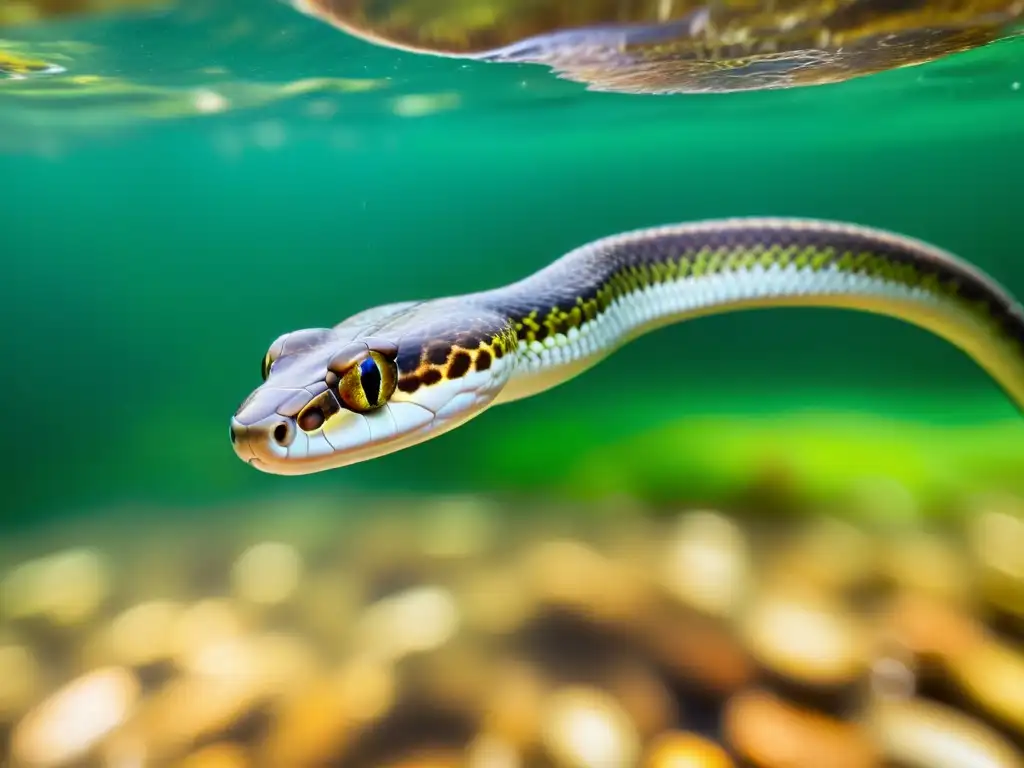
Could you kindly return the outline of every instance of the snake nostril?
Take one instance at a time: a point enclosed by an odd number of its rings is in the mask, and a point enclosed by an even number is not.
[[[280,422],[274,429],[272,433],[273,438],[280,446],[287,446],[291,441],[291,430],[286,422]]]

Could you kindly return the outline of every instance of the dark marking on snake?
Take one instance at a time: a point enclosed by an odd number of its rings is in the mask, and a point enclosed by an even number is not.
[[[407,393],[413,393],[421,386],[421,382],[418,376],[414,375],[410,375],[401,378],[398,383],[397,388],[402,392]]]
[[[443,342],[431,344],[428,348],[426,358],[428,362],[434,365],[442,365],[446,363],[451,352],[451,345]]]
[[[471,358],[467,352],[461,351],[456,353],[453,357],[448,370],[448,376],[451,378],[458,378],[463,376],[469,370],[471,363]]]

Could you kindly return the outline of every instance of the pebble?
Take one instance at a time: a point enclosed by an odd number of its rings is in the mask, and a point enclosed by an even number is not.
[[[18,644],[1,644],[0,649],[0,725],[10,722],[31,705],[40,692],[42,683],[40,665],[31,648]]]
[[[115,749],[128,752],[136,742],[145,744],[148,756],[158,762],[179,756],[199,740],[219,736],[259,707],[309,683],[317,673],[317,663],[306,643],[295,636],[282,633],[266,633],[258,635],[225,635],[194,646],[179,661],[182,674],[171,679],[141,704],[135,715],[117,735]],[[210,615],[221,615],[217,610]]]
[[[821,517],[807,523],[774,554],[769,556],[771,560],[767,567],[773,583],[812,584],[828,592],[837,593],[854,589],[870,580],[876,571],[877,559],[877,544],[867,534],[850,523],[829,517]]]
[[[1024,550],[1024,502],[1013,499],[999,499],[988,502],[979,514],[973,516],[968,528],[968,538],[974,558],[979,567],[979,589],[987,600],[1000,609],[1024,619],[1024,558],[1021,554]]]
[[[971,653],[984,638],[984,631],[977,621],[957,607],[940,600],[913,593],[901,593],[894,597],[884,615],[883,626],[893,639],[920,659],[927,661],[943,661]]]
[[[175,768],[248,768],[252,763],[245,749],[240,745],[228,742],[221,742],[206,746],[192,753],[178,763]]]
[[[380,768],[464,768],[464,756],[459,752],[439,750],[419,751],[402,757],[396,760],[381,764]]]
[[[109,651],[118,662],[130,666],[141,666],[170,659],[176,651],[175,629],[185,609],[181,604],[169,601],[151,601],[138,604],[122,612],[111,621],[108,631]]]
[[[523,758],[514,745],[490,734],[484,733],[477,736],[466,749],[465,762],[466,768],[521,768],[524,764]]]
[[[972,586],[972,575],[964,554],[948,540],[935,534],[918,533],[914,535],[897,537],[883,548],[881,571],[901,589],[948,602],[964,604],[969,602]]]
[[[376,654],[383,660],[393,660],[409,654],[436,649],[452,638],[460,627],[460,617],[456,601],[450,591],[441,586],[423,585],[386,597],[366,608],[354,629],[356,646],[364,652]]]
[[[649,746],[643,765],[647,768],[734,768],[734,763],[721,746],[695,734],[682,731],[668,730],[653,740]]]
[[[670,593],[692,608],[716,617],[728,617],[733,615],[746,595],[749,553],[745,535],[736,523],[716,512],[698,511],[686,514],[679,519],[672,534],[661,570],[663,583]]]
[[[749,656],[741,646],[734,632],[726,624],[698,615],[680,615],[664,611],[646,615],[636,629],[638,641],[671,675],[717,696],[725,696],[750,683],[755,676],[755,668]]]
[[[462,579],[457,591],[458,599],[467,627],[492,635],[507,635],[523,625],[536,610],[536,605],[528,591],[523,589],[519,575],[512,568],[491,568],[473,573]]]
[[[887,699],[907,699],[916,694],[917,677],[913,659],[909,659],[897,649],[889,655],[881,653],[874,658],[871,664],[870,677],[870,692],[872,696]]]
[[[881,701],[872,713],[869,722],[870,732],[888,762],[909,768],[1021,768],[1024,764],[1020,754],[1004,739],[985,725],[943,705],[925,700],[913,699],[906,701]]]
[[[641,738],[645,740],[669,729],[681,719],[680,709],[675,699],[661,678],[647,665],[637,662],[622,665],[609,673],[604,687],[613,695],[626,712]]]
[[[392,705],[396,692],[396,685],[392,668],[373,659],[354,659],[334,672],[314,680],[279,703],[275,708],[274,719],[261,750],[262,756],[267,765],[300,767],[322,765],[341,754],[360,728],[381,718]]]
[[[859,622],[837,602],[819,595],[803,594],[796,589],[761,595],[744,621],[743,634],[755,659],[774,673],[810,686],[828,686],[845,685],[855,681],[867,671],[870,647],[867,634]]]
[[[548,683],[535,668],[526,664],[506,661],[491,677],[490,694],[481,707],[481,730],[522,749],[529,748],[539,743],[542,725],[542,708],[549,689]]]
[[[169,634],[173,648],[174,658],[181,663],[186,664],[189,657],[202,651],[206,646],[241,636],[247,628],[240,611],[228,600],[223,598],[206,598],[188,607],[180,613]]]
[[[536,544],[528,550],[521,564],[523,583],[539,603],[562,608],[600,622],[625,625],[631,623],[648,608],[648,585],[638,578],[635,570],[621,563],[617,563],[583,542],[567,539],[553,539]]]
[[[584,687],[567,687],[556,690],[546,701],[542,718],[542,740],[548,751],[559,764],[572,768],[617,768],[636,764],[640,754],[640,741],[634,725],[625,711],[610,695],[597,689]]]
[[[232,584],[239,599],[266,606],[279,604],[288,600],[299,587],[303,573],[303,562],[298,552],[292,545],[279,542],[263,542],[250,547],[236,560],[231,573]]]
[[[952,677],[971,700],[989,715],[1012,730],[1024,742],[1024,651],[992,637],[986,637],[969,651],[952,657],[947,663]]]
[[[262,692],[261,681],[256,676],[242,675],[223,675],[206,677],[185,676],[173,679],[140,705],[134,715],[116,735],[112,749],[121,752],[129,752],[134,744],[144,744],[147,757],[160,764],[183,753],[200,739],[217,736],[239,721],[259,703]]]
[[[70,626],[79,624],[92,617],[108,597],[111,587],[110,566],[97,550],[89,548],[74,548],[32,560],[16,567],[0,583],[0,609],[10,619],[21,619],[41,616],[57,625]]]
[[[985,499],[969,520],[967,530],[968,541],[974,555],[981,564],[1018,581],[1024,580],[1024,564],[1019,555],[1024,542],[1024,500],[1011,497]]]
[[[479,710],[488,695],[495,668],[492,654],[468,638],[462,637],[430,653],[407,659],[402,664],[403,688],[409,698],[421,698],[431,701],[436,708],[453,713],[464,713],[467,718],[472,718]]]
[[[878,759],[874,745],[866,733],[854,723],[843,722],[809,711],[800,709],[766,692],[754,690],[736,695],[728,702],[724,715],[723,730],[728,741],[738,753],[761,768],[878,768]]]
[[[296,635],[285,633],[265,633],[258,635],[230,638],[204,646],[183,660],[182,668],[186,673],[209,679],[245,679],[251,681],[258,695],[286,694],[290,688],[304,684],[319,671],[317,660],[308,645]]]
[[[111,667],[96,670],[74,680],[58,690],[32,710],[16,726],[11,737],[11,754],[15,764],[37,768],[62,766],[82,758],[106,736],[126,721],[137,701],[140,690],[138,682],[132,673],[125,668]]]

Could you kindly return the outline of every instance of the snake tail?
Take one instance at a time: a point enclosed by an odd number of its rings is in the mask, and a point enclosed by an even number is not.
[[[638,336],[659,327],[707,315],[754,308],[796,306],[844,308],[889,316],[932,332],[965,352],[993,378],[1020,410],[1024,411],[1024,309],[990,277],[953,255],[921,241],[876,229],[826,221],[764,218],[719,220],[637,230],[600,239],[575,249],[546,268],[517,283],[468,298],[512,319],[518,342],[516,371],[496,402],[521,399],[567,380]]]

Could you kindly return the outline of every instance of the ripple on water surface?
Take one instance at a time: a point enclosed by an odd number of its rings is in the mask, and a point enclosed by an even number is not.
[[[0,147],[11,150],[55,151],[75,137],[115,135],[127,127],[185,119],[227,120],[236,115],[293,126],[335,123],[343,115],[347,126],[369,130],[382,117],[406,120],[450,114],[506,120],[512,109],[527,115],[540,105],[563,109],[561,124],[602,125],[628,101],[632,122],[666,119],[702,124],[793,119],[803,115],[847,112],[858,120],[884,109],[889,119],[958,102],[957,126],[978,125],[995,110],[1002,125],[1020,117],[1019,38],[984,46],[919,67],[897,68],[911,61],[905,56],[863,67],[881,74],[832,86],[728,95],[725,100],[687,100],[586,93],[586,87],[634,93],[772,88],[845,79],[858,68],[828,62],[831,55],[809,49],[798,55],[808,59],[794,71],[812,73],[791,82],[778,79],[785,68],[765,52],[763,59],[735,59],[726,69],[715,53],[695,50],[670,65],[647,59],[627,67],[591,61],[573,52],[568,70],[562,54],[543,62],[556,67],[480,62],[397,50],[387,41],[366,42],[333,26],[338,4],[321,13],[329,23],[305,15],[281,2],[242,7],[226,0],[183,0],[171,5],[130,4],[116,13],[46,18],[41,22],[0,27]],[[925,51],[927,46],[915,40],[875,46],[880,51]],[[751,32],[747,18],[742,46],[757,48],[753,40],[772,39],[768,31]],[[545,27],[513,24],[501,34],[525,33]],[[466,20],[439,13],[439,24],[458,25]],[[988,39],[953,45],[949,51],[969,49]],[[707,55],[707,72],[694,68]],[[363,23],[387,25],[376,17]]]

